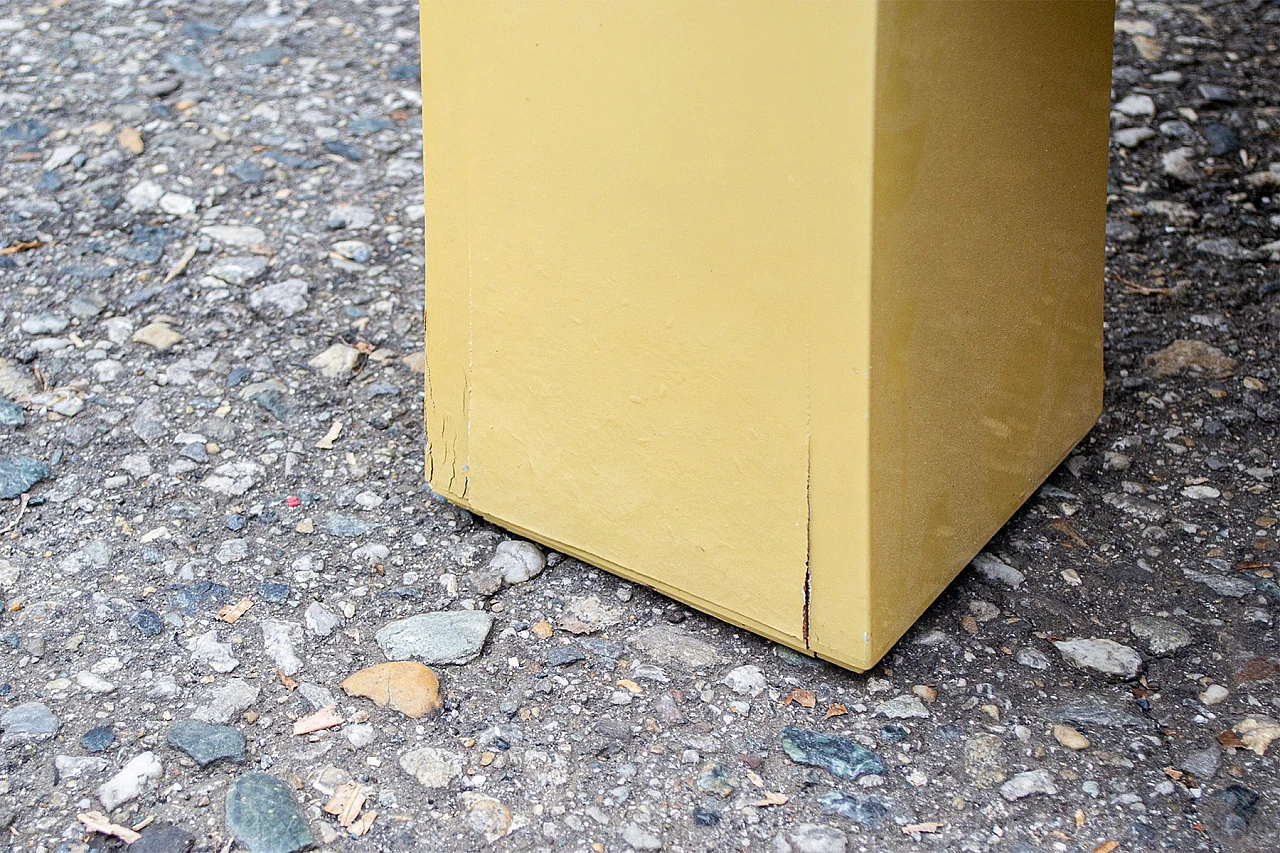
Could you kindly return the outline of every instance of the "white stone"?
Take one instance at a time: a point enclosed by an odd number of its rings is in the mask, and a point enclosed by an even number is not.
[[[142,753],[131,760],[114,776],[98,789],[98,798],[108,812],[125,803],[135,799],[161,778],[163,771],[161,763],[151,751]]]
[[[249,555],[248,542],[243,539],[230,539],[221,543],[214,555],[215,560],[220,564],[225,565],[245,560]]]
[[[81,756],[57,755],[54,762],[58,780],[77,779],[87,776],[99,776],[106,772],[110,763],[104,758],[92,756]]]
[[[106,359],[93,363],[91,369],[98,382],[106,384],[113,382],[121,376],[125,370],[125,366],[121,362],[111,359]]]
[[[507,540],[499,543],[488,566],[489,570],[500,573],[507,584],[514,584],[527,581],[541,573],[545,569],[546,561],[541,551],[535,544],[522,540]]]
[[[196,203],[192,198],[178,193],[168,192],[160,197],[158,204],[161,211],[173,215],[180,216],[193,213],[196,208]]]
[[[164,194],[164,190],[155,182],[148,180],[143,180],[127,192],[125,196],[126,203],[134,210],[140,212],[150,212],[155,210],[161,198]]]
[[[661,850],[663,846],[662,838],[651,830],[634,822],[630,822],[623,828],[622,839],[635,850],[642,851]]]
[[[1130,94],[1114,106],[1116,110],[1126,115],[1133,116],[1154,116],[1156,112],[1156,106],[1154,101],[1150,96],[1142,94]]]
[[[735,693],[742,695],[757,696],[767,688],[767,682],[764,675],[758,666],[750,665],[744,665],[731,670],[721,682],[727,686]]]
[[[1147,127],[1134,127],[1115,131],[1113,137],[1117,145],[1126,148],[1134,148],[1146,140],[1154,138],[1158,135],[1156,131]]]
[[[109,694],[115,691],[116,687],[113,683],[90,671],[79,671],[75,677],[76,682],[82,687],[91,692],[99,694]]]
[[[335,343],[309,360],[308,364],[319,371],[325,377],[333,379],[349,376],[354,370],[358,363],[359,357],[359,351],[342,343]]]
[[[65,144],[56,147],[45,162],[42,168],[45,171],[53,171],[70,162],[81,150],[80,145],[69,144]]]
[[[332,229],[361,230],[367,228],[374,222],[375,213],[372,208],[364,206],[339,205],[330,210],[327,219],[327,226]]]
[[[261,624],[265,652],[284,675],[294,675],[302,669],[302,662],[297,655],[295,649],[296,642],[301,641],[301,628],[295,623],[271,620],[263,620]]]
[[[265,473],[261,465],[250,460],[235,460],[219,466],[208,476],[201,481],[202,486],[218,494],[226,496],[241,496],[260,482]]]
[[[1200,178],[1200,172],[1195,162],[1195,149],[1190,147],[1180,147],[1164,154],[1161,161],[1163,173],[1189,184],[1194,183]]]
[[[1183,488],[1180,493],[1185,497],[1196,500],[1216,500],[1221,496],[1221,492],[1216,488],[1206,485],[1192,485]]]
[[[370,245],[360,240],[347,240],[334,243],[332,247],[334,252],[345,259],[359,263],[364,263],[370,259],[372,253]]]
[[[112,317],[102,321],[100,325],[108,340],[113,344],[120,345],[127,343],[130,339],[135,325],[132,320],[126,317]]]
[[[342,732],[350,744],[357,749],[362,749],[372,744],[377,736],[372,724],[362,723],[344,725]]]
[[[1207,705],[1213,705],[1223,702],[1229,695],[1229,690],[1221,685],[1215,684],[1210,684],[1200,693],[1198,697],[1203,704]]]
[[[260,689],[241,678],[231,678],[224,683],[213,688],[206,703],[198,706],[192,716],[195,719],[215,724],[226,724],[256,703],[260,693]]]

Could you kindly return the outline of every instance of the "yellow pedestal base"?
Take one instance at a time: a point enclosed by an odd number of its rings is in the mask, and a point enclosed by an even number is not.
[[[1112,6],[1094,2],[625,2],[426,2],[422,5],[426,200],[427,473],[436,492],[506,527],[800,650],[861,670],[873,666],[1091,426],[1102,404],[1101,315]]]

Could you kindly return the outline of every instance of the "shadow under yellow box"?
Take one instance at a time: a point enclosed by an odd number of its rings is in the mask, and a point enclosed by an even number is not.
[[[1101,408],[1103,266],[1112,10],[1108,2],[523,2],[427,2],[422,5],[426,224],[427,475],[434,491],[496,523],[782,643],[859,671],[873,666],[1091,427]]]

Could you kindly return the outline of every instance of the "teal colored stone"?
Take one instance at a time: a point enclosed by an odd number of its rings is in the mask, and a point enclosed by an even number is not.
[[[14,499],[25,493],[34,485],[51,476],[52,470],[47,464],[37,459],[25,456],[0,457],[0,499]]]
[[[240,731],[231,727],[211,724],[194,720],[182,720],[174,723],[170,729],[167,738],[170,745],[186,753],[202,767],[224,758],[237,762],[244,762],[245,756],[246,738]]]
[[[885,773],[885,765],[879,756],[846,738],[818,733],[793,726],[788,726],[783,729],[781,741],[784,751],[794,761],[826,770],[836,776],[849,779],[856,779],[864,775]]]
[[[315,842],[306,819],[288,786],[269,774],[255,772],[246,774],[236,779],[228,789],[226,797],[226,819],[228,827],[239,843],[252,853],[293,853],[313,847]]]
[[[25,424],[25,417],[22,407],[15,403],[7,400],[0,400],[0,426],[12,426],[17,427]]]

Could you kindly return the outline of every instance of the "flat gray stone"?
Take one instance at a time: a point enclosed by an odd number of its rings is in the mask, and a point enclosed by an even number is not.
[[[465,664],[478,657],[493,623],[493,618],[489,613],[481,611],[443,611],[418,615],[394,622],[377,632],[375,638],[387,659],[392,661],[417,660],[429,665],[442,664]]]
[[[795,762],[821,768],[838,777],[855,780],[867,774],[883,775],[886,769],[884,762],[878,755],[847,738],[813,731],[793,726],[787,726],[782,730],[781,741],[785,754]]]
[[[68,318],[62,316],[46,313],[30,317],[22,321],[20,327],[23,332],[32,335],[55,335],[60,333],[68,327],[70,322]]]
[[[1181,769],[1202,782],[1210,781],[1216,774],[1221,764],[1222,748],[1215,746],[1191,752],[1181,761]]]
[[[635,850],[643,851],[662,850],[663,842],[660,836],[648,829],[634,822],[629,822],[624,828],[622,834],[623,840]]]
[[[911,694],[904,694],[876,705],[874,713],[892,719],[929,718],[929,713],[922,701],[919,697]]]
[[[194,846],[196,839],[194,835],[184,829],[167,822],[155,822],[145,828],[140,839],[127,847],[130,853],[186,853]]]
[[[791,828],[785,829],[775,837],[773,849],[774,853],[845,853],[848,846],[847,835],[841,830],[832,827],[809,823],[802,823]]]
[[[325,638],[329,637],[342,623],[342,618],[326,608],[320,602],[311,602],[304,612],[304,620],[307,628],[318,637]]]
[[[1016,589],[1024,582],[1025,576],[1022,572],[990,553],[982,552],[975,557],[970,564],[979,575],[990,582],[999,584]]]
[[[11,708],[0,716],[0,728],[5,732],[0,739],[0,744],[17,744],[43,741],[52,738],[58,730],[59,721],[46,705],[38,702],[28,702]]]
[[[168,743],[188,755],[202,767],[225,758],[237,762],[245,761],[245,736],[238,730],[227,726],[215,725],[195,720],[179,720],[172,725],[167,736]]]
[[[439,789],[448,787],[453,780],[461,776],[463,768],[462,759],[455,754],[433,747],[422,747],[410,751],[401,756],[398,762],[403,771],[417,780],[419,784],[428,789]]]
[[[686,632],[673,626],[659,624],[639,632],[627,640],[628,645],[644,653],[649,660],[660,665],[673,665],[688,669],[698,669],[723,665],[728,659],[711,644],[693,637]]]
[[[214,225],[201,228],[200,232],[215,241],[229,246],[245,248],[266,243],[266,235],[262,229],[251,226],[239,226]]]
[[[208,271],[208,275],[229,285],[242,285],[254,282],[266,275],[268,267],[267,259],[257,256],[236,256],[223,259],[215,263]]]
[[[224,724],[233,719],[256,703],[260,693],[259,688],[250,684],[242,678],[232,678],[212,689],[206,702],[198,707],[193,715],[196,719],[211,723]]]
[[[1173,622],[1156,616],[1137,616],[1130,620],[1130,631],[1138,638],[1144,640],[1150,653],[1157,656],[1168,655],[1190,644],[1192,640],[1190,631]]]
[[[1218,595],[1229,598],[1241,598],[1253,592],[1255,588],[1254,584],[1242,578],[1205,572],[1183,567],[1182,572],[1186,578],[1203,584]]]
[[[288,786],[281,781],[265,773],[253,772],[240,777],[231,784],[226,795],[226,816],[227,826],[238,842],[252,853],[292,853],[312,847],[315,842],[306,819]]]
[[[1050,722],[1065,723],[1084,728],[1097,727],[1136,729],[1150,728],[1150,722],[1126,710],[1115,703],[1100,696],[1088,695],[1078,700],[1048,709],[1045,715]]]
[[[249,307],[261,313],[278,313],[287,318],[302,312],[308,307],[309,284],[304,279],[292,278],[287,280],[265,286],[253,292],[248,299]]]
[[[1127,680],[1135,679],[1143,667],[1142,658],[1136,651],[1129,647],[1111,640],[1094,638],[1072,638],[1067,640],[1055,641],[1054,645],[1069,664],[1081,669],[1089,669],[1111,677]]]

